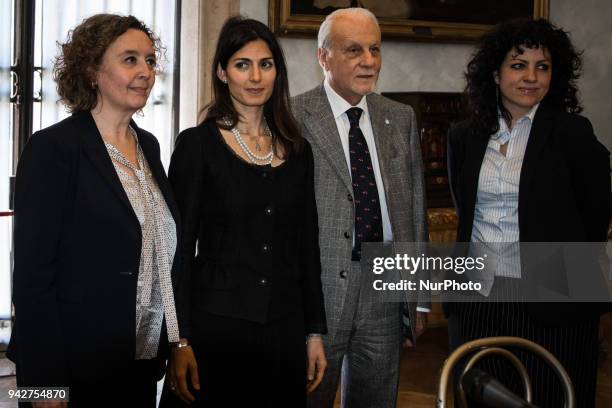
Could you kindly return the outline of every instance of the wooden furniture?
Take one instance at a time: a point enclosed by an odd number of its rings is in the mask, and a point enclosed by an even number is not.
[[[452,242],[456,240],[457,216],[454,208],[428,208],[428,214],[429,238],[432,243]],[[432,309],[428,317],[428,327],[438,327],[447,326],[447,321],[445,317],[439,299],[432,298]]]
[[[390,92],[383,95],[399,102],[410,105],[415,111],[420,138],[423,160],[428,208],[452,208],[453,206],[448,179],[447,166],[447,144],[446,137],[450,125],[467,117],[467,110],[462,93],[422,92]]]

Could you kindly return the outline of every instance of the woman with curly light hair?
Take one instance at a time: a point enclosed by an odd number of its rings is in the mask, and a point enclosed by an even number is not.
[[[178,343],[179,336],[173,292],[173,279],[177,266],[178,218],[170,187],[160,160],[160,147],[154,136],[138,127],[132,119],[133,114],[144,107],[155,81],[160,42],[150,29],[135,17],[100,13],[86,19],[71,32],[57,59],[54,72],[61,100],[73,115],[32,135],[19,161],[15,189],[14,301],[16,322],[7,354],[17,367],[17,385],[21,387],[69,387],[70,407],[155,407],[156,383],[163,374],[168,344]],[[66,406],[66,401],[39,405],[45,407]]]
[[[496,262],[488,262],[492,285],[483,294],[491,301],[447,304],[451,348],[474,339],[493,336],[518,336],[534,341],[551,351],[565,367],[573,382],[579,407],[593,407],[596,386],[599,316],[606,304],[567,304],[518,301],[525,296],[521,289],[527,273],[532,282],[554,283],[559,291],[570,282],[561,268],[547,268],[554,273],[546,275],[544,260],[537,271],[529,270],[516,244],[526,242],[606,242],[609,216],[608,201],[610,182],[609,152],[596,138],[589,120],[579,115],[581,109],[576,82],[581,72],[582,62],[567,33],[544,19],[512,21],[500,24],[483,37],[467,67],[466,93],[471,107],[471,118],[452,127],[449,133],[449,170],[453,195],[459,218],[457,240],[485,248]],[[534,385],[534,403],[540,407],[559,407],[563,405],[563,392],[554,372],[543,361],[518,353],[519,357],[526,366]],[[496,359],[489,359],[483,367],[516,392],[522,394],[522,386],[514,370]]]

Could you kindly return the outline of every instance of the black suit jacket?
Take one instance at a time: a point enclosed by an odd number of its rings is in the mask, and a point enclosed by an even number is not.
[[[584,117],[555,110],[543,103],[535,115],[521,170],[519,189],[518,216],[521,242],[606,242],[609,217],[608,198],[610,194],[610,175],[609,152],[595,137],[591,123]],[[457,242],[469,242],[471,238],[479,175],[490,135],[476,133],[469,119],[452,127],[448,136],[448,166],[452,192],[459,219]],[[534,316],[549,319],[548,308],[541,304],[530,304],[529,308]],[[571,321],[572,317],[579,318],[586,308],[574,308],[573,312],[553,314],[565,321]],[[593,305],[588,310],[598,313],[602,305]]]
[[[34,134],[26,146],[18,165],[15,193],[14,264],[13,298],[16,320],[9,346],[8,357],[16,363],[19,386],[45,386],[95,382],[134,360],[136,291],[141,249],[141,227],[118,177],[90,112],[81,112]],[[179,217],[160,158],[159,144],[153,135],[139,128],[132,122],[144,154],[178,227]],[[176,256],[172,273],[174,282],[178,265]],[[159,350],[165,349],[163,333]]]

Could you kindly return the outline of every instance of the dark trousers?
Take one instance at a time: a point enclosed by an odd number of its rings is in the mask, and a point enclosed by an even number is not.
[[[71,373],[72,379],[69,385],[69,408],[100,408],[104,407],[123,408],[156,408],[157,382],[160,377],[162,361],[157,358],[150,360],[138,360],[126,363],[121,369],[104,375],[94,380],[86,372],[81,375],[77,373]],[[31,403],[20,403],[19,408],[31,407]],[[19,383],[19,372],[17,368],[17,377]]]
[[[246,407],[270,408],[279,407],[301,408],[306,406],[306,353],[303,314],[301,311],[281,319],[263,324],[208,314],[198,316],[199,326],[192,340],[192,345],[197,362],[201,389],[197,392],[193,391],[196,401],[191,407],[221,408]],[[185,406],[164,387],[160,408]]]
[[[522,303],[476,303],[457,303],[453,305],[453,311],[449,318],[449,326],[450,346],[452,351],[465,342],[480,338],[498,336],[513,336],[526,338],[544,347],[556,357],[567,371],[573,383],[579,408],[591,408],[595,406],[595,398],[597,373],[599,317],[587,317],[582,321],[567,327],[548,327],[533,320],[526,311],[526,305]],[[534,404],[541,408],[548,407],[555,408],[562,407],[564,400],[562,386],[557,376],[548,364],[531,353],[512,349],[525,366],[530,376],[533,388]],[[514,368],[503,357],[484,358],[477,366],[491,374],[519,396],[524,394],[520,379]]]

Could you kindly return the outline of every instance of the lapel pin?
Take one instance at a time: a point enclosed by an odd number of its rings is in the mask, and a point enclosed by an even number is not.
[[[386,117],[385,119],[385,124],[388,125],[390,124],[390,122]]]

